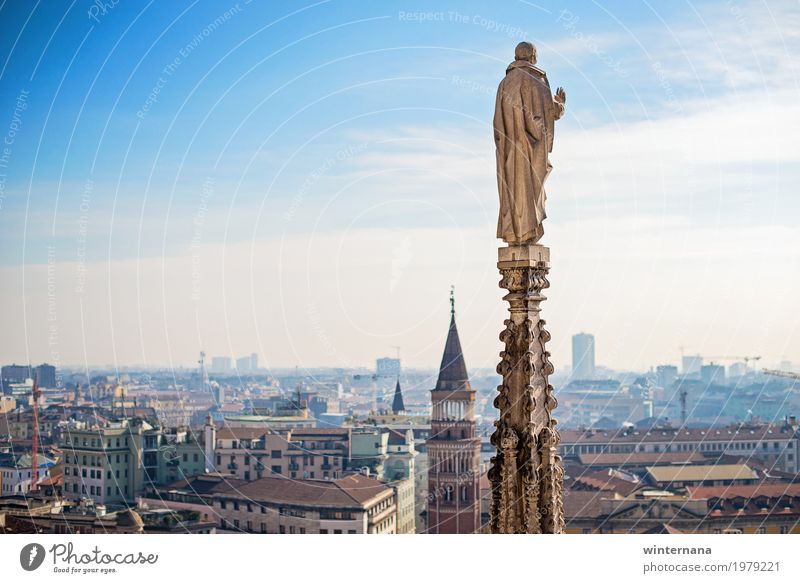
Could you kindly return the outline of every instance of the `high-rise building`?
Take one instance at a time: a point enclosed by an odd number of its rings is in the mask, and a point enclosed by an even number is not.
[[[40,388],[56,388],[57,386],[56,370],[55,366],[44,363],[34,368],[34,374]]]
[[[673,365],[661,365],[656,368],[658,386],[665,389],[670,388],[674,383],[677,378],[678,372],[678,368]]]
[[[395,377],[400,374],[400,359],[385,357],[376,359],[376,374],[379,376],[388,376]]]
[[[480,465],[480,439],[476,434],[475,409],[475,393],[470,384],[453,313],[451,309],[451,320],[436,386],[431,392],[432,404],[431,433],[426,443],[429,467],[428,474],[428,532],[436,534],[454,534],[477,533],[480,528],[480,494],[479,487]]]
[[[572,336],[572,378],[584,380],[593,378],[595,371],[595,339],[593,335],[584,333],[580,333]]]
[[[723,385],[725,382],[725,370],[724,366],[711,363],[712,364],[705,365],[701,367],[701,380],[706,386],[713,385]]]
[[[682,357],[682,371],[684,375],[696,375],[700,373],[703,365],[703,360],[702,356],[698,355],[689,355]]]
[[[250,371],[253,372],[257,371],[259,367],[258,366],[258,354],[256,353],[251,353],[250,358]]]
[[[744,377],[747,373],[747,366],[746,362],[735,362],[728,366],[728,376],[731,378]]]
[[[230,372],[231,366],[231,358],[227,357],[213,356],[211,364],[211,371],[215,373],[226,373]]]
[[[251,356],[239,357],[241,358],[236,359],[236,371],[240,374],[251,372],[252,368],[252,360]]]
[[[15,364],[3,366],[0,370],[0,381],[2,384],[3,392],[10,393],[10,384],[23,384],[29,379],[37,379],[40,388],[57,388],[56,367],[45,363],[35,367],[28,365],[17,365]]]

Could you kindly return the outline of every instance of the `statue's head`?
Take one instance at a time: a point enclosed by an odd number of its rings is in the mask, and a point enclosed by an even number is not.
[[[515,53],[515,59],[527,61],[535,65],[537,55],[535,46],[529,42],[521,42],[516,46]]]

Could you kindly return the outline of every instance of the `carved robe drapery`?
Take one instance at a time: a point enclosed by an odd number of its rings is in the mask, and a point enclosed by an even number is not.
[[[497,174],[500,208],[497,231],[497,236],[510,244],[535,243],[543,236],[543,221],[546,217],[544,183],[550,171],[549,154],[552,150],[555,121],[563,115],[564,105],[554,101],[545,72],[524,60],[517,60],[510,64],[498,88],[494,120],[494,135],[496,147]]]

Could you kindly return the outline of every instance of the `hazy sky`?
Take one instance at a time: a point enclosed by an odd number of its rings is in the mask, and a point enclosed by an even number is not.
[[[491,125],[495,89],[520,40],[533,40],[552,84],[567,90],[567,115],[557,124],[544,244],[552,248],[551,286],[545,308],[556,368],[569,364],[570,335],[582,331],[595,333],[598,364],[627,369],[678,361],[680,347],[707,355],[762,355],[767,366],[783,359],[800,361],[800,220],[799,13],[795,2],[435,2],[279,2],[108,2],[0,3],[0,361],[188,365],[202,348],[211,356],[258,353],[266,366],[368,365],[399,347],[408,366],[435,366],[441,356],[449,316],[448,287],[455,284],[458,323],[469,367],[494,367],[505,310],[495,265],[497,198]]]

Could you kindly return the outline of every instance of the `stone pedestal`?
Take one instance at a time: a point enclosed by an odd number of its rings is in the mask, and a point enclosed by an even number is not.
[[[489,471],[492,492],[490,529],[492,533],[561,533],[565,529],[562,498],[563,470],[557,451],[559,438],[552,412],[557,403],[547,377],[554,371],[545,346],[551,335],[544,328],[545,322],[540,316],[541,304],[546,298],[541,292],[548,287],[549,248],[539,245],[514,245],[498,249],[498,268],[502,277],[499,285],[509,292],[503,299],[509,303],[509,316],[499,338],[505,345],[497,371],[504,378],[493,404],[501,412],[491,439],[498,450]]]

